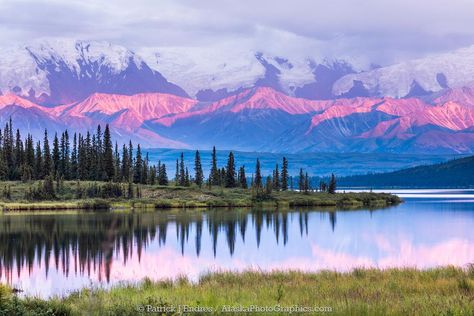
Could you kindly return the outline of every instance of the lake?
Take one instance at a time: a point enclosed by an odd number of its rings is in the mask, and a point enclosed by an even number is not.
[[[25,294],[42,296],[63,295],[86,286],[108,286],[122,282],[135,282],[147,277],[154,280],[184,276],[196,281],[202,273],[226,270],[239,271],[249,269],[265,270],[293,270],[316,271],[323,269],[346,271],[358,267],[409,267],[426,268],[448,265],[463,267],[474,262],[474,190],[399,190],[394,192],[404,198],[405,203],[385,209],[329,212],[323,209],[292,209],[280,212],[244,209],[228,210],[188,211],[175,210],[137,213],[66,213],[6,214],[0,215],[0,265],[1,281],[23,290]]]

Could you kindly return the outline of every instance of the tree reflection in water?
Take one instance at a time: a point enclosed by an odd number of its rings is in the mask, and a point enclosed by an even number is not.
[[[166,244],[169,226],[173,224],[176,228],[176,236],[183,255],[192,230],[196,253],[199,258],[202,249],[201,241],[206,224],[211,238],[214,258],[217,254],[217,245],[219,234],[224,234],[229,253],[232,257],[235,250],[236,239],[240,236],[244,244],[249,221],[255,229],[257,246],[260,246],[262,227],[272,228],[277,243],[282,242],[285,246],[288,241],[288,226],[289,217],[298,221],[301,236],[308,233],[308,210],[276,211],[261,211],[245,209],[231,210],[185,211],[167,211],[136,213],[106,213],[7,215],[0,216],[0,276],[9,281],[15,272],[20,276],[20,272],[26,268],[31,275],[34,266],[44,265],[47,276],[51,264],[67,277],[71,273],[83,275],[98,273],[99,280],[109,281],[112,267],[113,258],[121,253],[125,264],[134,254],[140,259],[143,252],[151,242],[156,241],[160,247]],[[333,229],[336,222],[336,213],[329,211],[329,219]]]

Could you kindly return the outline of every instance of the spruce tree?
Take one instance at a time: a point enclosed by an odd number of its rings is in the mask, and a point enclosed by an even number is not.
[[[246,189],[248,188],[246,176],[245,171],[245,166],[241,166],[239,170],[239,184],[242,189]]]
[[[103,163],[105,178],[106,181],[110,181],[114,179],[115,175],[115,164],[114,160],[111,136],[110,131],[108,123],[105,128],[104,134],[103,137],[103,146],[104,150],[103,157]]]
[[[229,188],[233,188],[236,187],[236,182],[235,165],[234,156],[232,151],[231,151],[228,158],[226,171],[225,174],[225,187]]]
[[[145,158],[145,159],[143,162],[143,168],[140,181],[141,184],[147,184],[149,179],[148,180],[149,176],[148,172],[149,170],[149,156],[147,151]]]
[[[83,146],[84,154],[84,167],[80,167],[83,173],[83,179],[90,179],[90,175],[93,171],[94,163],[93,164],[94,159],[92,151],[92,144],[90,132],[88,131],[86,134],[86,138],[85,138]]]
[[[74,133],[73,140],[73,146],[71,154],[71,158],[70,177],[71,179],[76,180],[78,179],[78,158],[77,139],[77,135],[78,134]]]
[[[284,191],[288,190],[288,161],[285,156],[284,158],[283,156],[283,160],[281,174],[281,189]]]
[[[185,173],[184,186],[189,187],[190,185],[190,178],[187,166],[185,169]]]
[[[23,164],[24,153],[23,146],[19,129],[17,129],[16,132],[15,144],[14,151],[14,163],[13,167],[12,174],[13,175],[12,180],[17,179],[18,175],[20,174],[20,170]]]
[[[225,186],[226,176],[226,169],[223,167],[222,167],[219,172],[219,185],[221,186]]]
[[[178,186],[180,181],[180,174],[179,165],[179,161],[180,160],[176,159],[176,163],[175,178],[175,185]]]
[[[308,193],[310,189],[310,186],[309,179],[307,171],[305,174],[304,187],[304,192],[307,193]]]
[[[195,164],[194,168],[195,172],[195,178],[194,180],[196,184],[201,188],[204,180],[204,177],[202,167],[200,155],[199,151],[197,150],[195,154]]]
[[[10,178],[11,171],[13,167],[14,163],[13,162],[13,143],[12,126],[12,122],[11,117],[9,123],[7,123],[4,129],[4,141],[3,152],[7,169],[7,176]]]
[[[134,175],[134,182],[137,183],[141,183],[141,182],[143,178],[142,172],[143,174],[143,163],[141,151],[140,144],[137,145],[137,150],[135,158]]]
[[[181,186],[185,186],[186,178],[185,167],[184,158],[184,154],[182,151],[180,156],[179,173],[179,185]]]
[[[56,132],[54,137],[53,144],[52,159],[53,163],[53,171],[54,175],[57,175],[59,171],[60,165],[60,159],[59,142],[58,137]]]
[[[97,139],[96,134],[93,134],[91,140],[91,145],[89,148],[90,166],[88,175],[88,179],[90,180],[94,180],[98,178],[99,177],[98,158],[98,154]]]
[[[114,175],[115,173],[114,181],[119,182],[121,181],[121,164],[120,155],[117,142],[115,142],[114,157],[114,170],[115,168]]]
[[[129,181],[130,178],[129,173],[130,169],[128,153],[129,155],[129,152],[127,146],[124,144],[123,143],[122,150],[122,156],[121,175],[121,180],[124,181]]]
[[[271,195],[273,186],[273,182],[271,177],[269,176],[267,176],[265,186],[265,192],[267,196],[270,195]]]
[[[278,191],[280,190],[280,179],[279,168],[278,164],[276,164],[275,169],[273,173],[273,188]]]
[[[260,167],[260,162],[258,158],[257,157],[256,164],[255,177],[254,182],[254,186],[257,188],[262,188],[262,179]]]
[[[148,174],[149,172],[149,184],[153,186],[154,185],[156,184],[157,176],[157,170],[155,166],[151,166],[149,169]]]
[[[34,175],[35,179],[39,180],[40,179],[43,177],[43,155],[41,147],[40,142],[37,142],[36,146],[35,155],[35,160]],[[3,154],[2,157],[3,159]],[[5,165],[6,167],[6,162]]]
[[[1,154],[0,157],[0,180],[4,181],[7,180],[8,180],[8,167],[3,154]]]
[[[329,181],[328,189],[328,193],[333,194],[337,193],[336,192],[336,178],[334,174],[331,174],[330,183]]]
[[[128,173],[129,178],[133,180],[130,181],[133,181],[134,176],[133,172],[134,168],[133,151],[133,144],[130,140],[129,142],[128,151],[129,149],[128,156],[128,164],[129,168]]]
[[[166,169],[166,165],[165,164],[161,164],[160,166],[159,177],[159,184],[162,185],[168,185],[168,178]]]
[[[26,141],[25,152],[25,162],[29,167],[31,171],[31,174],[32,178],[36,175],[34,170],[35,166],[35,152],[32,135],[29,134]]]
[[[71,177],[71,167],[70,154],[70,150],[69,135],[67,130],[65,130],[62,134],[61,139],[61,143],[60,148],[61,156],[60,160],[61,160],[60,164],[61,168],[60,167],[60,172],[64,177],[65,179],[69,180]]]
[[[85,139],[84,138],[81,134],[79,134],[78,153],[78,178],[81,180],[86,180],[88,177],[88,169],[90,166],[90,159],[88,146],[90,143],[90,135],[88,132]]]
[[[219,175],[219,171],[217,167],[217,160],[216,149],[214,145],[213,148],[211,162],[211,167],[209,179],[210,179],[210,184],[213,185],[219,185],[220,179]]]
[[[53,170],[52,167],[53,162],[52,162],[50,149],[47,130],[46,129],[44,134],[43,149],[43,160],[42,173],[42,177],[49,176]]]
[[[298,188],[300,192],[303,192],[304,190],[304,185],[305,177],[303,171],[302,167],[301,169],[300,167],[299,177]]]
[[[104,168],[104,151],[103,136],[104,136],[101,129],[101,125],[97,125],[96,142],[94,150],[95,155],[95,179],[98,180],[103,180],[107,177],[106,172]],[[109,137],[110,139],[110,135],[109,133]]]

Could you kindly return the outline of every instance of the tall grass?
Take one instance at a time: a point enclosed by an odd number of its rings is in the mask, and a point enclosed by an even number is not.
[[[109,290],[97,289],[85,289],[64,298],[55,298],[45,301],[34,299],[23,299],[16,303],[26,310],[32,309],[53,311],[57,314],[76,315],[139,315],[137,307],[146,305],[159,306],[174,306],[183,305],[212,307],[216,311],[221,311],[224,305],[290,306],[323,307],[331,309],[330,315],[474,315],[474,270],[447,267],[421,271],[414,269],[390,269],[386,270],[368,269],[358,269],[345,273],[326,271],[315,273],[289,272],[274,272],[268,273],[252,271],[240,273],[215,273],[202,276],[196,284],[182,278],[172,281],[153,282],[148,279],[136,285],[120,285]],[[12,300],[10,296],[6,300],[9,305]]]

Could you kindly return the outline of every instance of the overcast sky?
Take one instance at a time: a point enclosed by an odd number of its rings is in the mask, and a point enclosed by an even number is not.
[[[152,46],[160,47],[173,46],[207,46],[223,42],[244,43],[254,49],[267,49],[278,51],[282,56],[291,51],[309,55],[331,55],[335,57],[353,56],[367,58],[376,63],[384,64],[437,52],[442,52],[474,44],[474,0],[315,0],[181,0],[116,0],[112,1],[86,0],[0,0],[0,37],[3,43],[24,43],[40,37],[64,37],[91,40],[106,40],[135,49]]]

